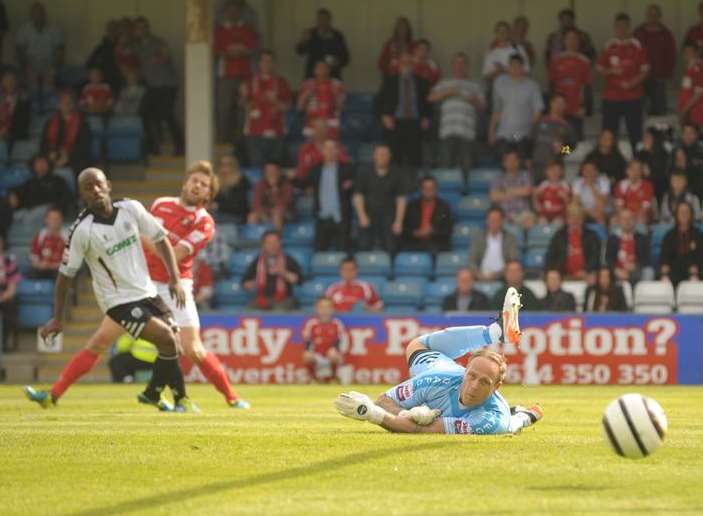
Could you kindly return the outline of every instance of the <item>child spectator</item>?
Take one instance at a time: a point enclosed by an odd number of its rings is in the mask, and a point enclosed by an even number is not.
[[[674,223],[674,214],[678,205],[683,202],[687,203],[691,206],[694,220],[701,220],[701,207],[699,198],[694,194],[688,190],[688,183],[686,173],[680,170],[675,170],[670,177],[670,188],[664,195],[662,200],[660,218],[660,222],[669,223]]]
[[[341,312],[349,312],[354,310],[358,306],[363,306],[363,309],[370,312],[381,312],[384,306],[383,302],[371,283],[357,279],[358,271],[358,267],[356,262],[353,257],[348,257],[341,262],[340,267],[340,280],[330,285],[326,290],[325,297],[329,299],[333,302],[335,310]]]
[[[603,225],[607,224],[606,216],[610,207],[609,203],[609,199],[611,187],[608,177],[600,173],[595,163],[588,161],[584,161],[581,165],[581,176],[574,182],[573,189],[574,199],[579,202],[583,208],[588,220]]]
[[[79,105],[82,110],[88,114],[105,115],[111,111],[113,103],[113,97],[112,90],[108,83],[104,81],[102,70],[98,67],[92,67],[88,73],[89,82],[82,89],[79,99]]]
[[[270,162],[264,166],[264,176],[257,185],[254,192],[253,206],[248,218],[248,222],[253,224],[269,222],[280,230],[285,222],[293,219],[293,189],[291,183],[282,175],[280,166],[276,163]]]
[[[566,211],[566,207],[570,200],[571,196],[571,190],[568,183],[563,179],[564,173],[563,166],[560,161],[553,161],[546,166],[546,178],[536,189],[534,195],[534,202],[539,219],[539,224],[550,224],[553,222],[563,222]]]
[[[305,350],[303,354],[303,360],[313,380],[319,382],[329,382],[335,379],[338,367],[343,364],[343,356],[340,350],[340,346],[345,334],[344,324],[338,319],[334,317],[334,306],[331,300],[323,297],[318,300],[315,308],[316,316],[308,320],[303,327],[302,334],[305,344]]]
[[[55,279],[59,268],[61,264],[66,241],[62,232],[62,228],[64,219],[60,209],[53,207],[47,211],[43,228],[35,234],[32,242],[30,255],[31,269],[28,276],[35,279]]]
[[[142,103],[146,89],[143,84],[141,84],[138,70],[135,68],[128,68],[124,71],[126,83],[119,93],[118,99],[114,107],[114,113],[122,115],[140,115],[141,111]]]
[[[298,98],[298,110],[305,112],[305,125],[303,133],[306,137],[312,133],[312,122],[317,119],[323,119],[327,121],[330,137],[338,138],[340,126],[340,114],[346,98],[344,86],[340,79],[330,78],[330,67],[325,61],[320,61],[315,65],[313,78],[305,80],[301,86]]]
[[[643,178],[643,166],[641,162],[637,160],[632,160],[628,165],[626,170],[627,178],[618,182],[614,189],[613,193],[617,208],[620,209],[624,207],[630,210],[634,213],[638,223],[648,224],[653,217],[655,205],[654,200],[654,190],[651,182]]]
[[[634,283],[642,279],[653,279],[653,271],[649,268],[650,262],[650,250],[649,239],[644,235],[636,231],[636,220],[634,215],[629,209],[621,209],[618,215],[619,227],[612,231],[607,241],[606,246],[605,262],[614,268],[614,274],[618,280]]]

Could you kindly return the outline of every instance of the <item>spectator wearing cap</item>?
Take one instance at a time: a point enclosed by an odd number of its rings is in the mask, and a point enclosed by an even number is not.
[[[325,293],[325,297],[331,299],[334,305],[334,309],[339,312],[349,312],[354,310],[359,307],[368,312],[383,312],[384,304],[373,285],[369,282],[358,279],[358,266],[354,258],[348,257],[341,261],[339,272],[340,276],[340,280],[331,284],[327,289]]]
[[[413,31],[408,17],[401,16],[396,19],[391,37],[386,42],[383,47],[378,60],[378,67],[384,76],[391,75],[396,75],[400,69],[400,59],[403,54],[413,54],[416,43],[413,37]]]
[[[451,212],[449,204],[438,196],[438,185],[436,179],[431,176],[425,176],[420,183],[420,196],[408,203],[404,221],[404,232],[405,248],[414,251],[427,251],[435,254],[441,251],[449,250],[453,223]]]
[[[340,116],[346,97],[344,86],[341,80],[330,77],[330,66],[324,61],[320,61],[315,65],[313,77],[305,80],[300,87],[297,104],[298,110],[305,114],[305,127],[302,134],[309,136],[312,132],[312,123],[318,119],[326,120],[330,137],[338,138],[340,127]]]
[[[456,287],[454,292],[445,296],[442,302],[442,311],[449,312],[488,311],[491,308],[487,296],[474,288],[475,281],[474,274],[470,268],[460,268],[456,274]]]
[[[349,64],[350,56],[345,37],[343,33],[332,26],[332,14],[328,9],[322,8],[317,11],[315,27],[305,30],[300,40],[296,46],[296,52],[300,55],[306,55],[305,78],[313,77],[315,64],[323,60],[329,65],[331,77],[341,79],[343,68]]]
[[[545,259],[546,269],[558,269],[567,279],[578,280],[585,280],[591,284],[594,279],[594,275],[599,266],[601,257],[601,245],[598,235],[584,225],[584,214],[582,208],[577,203],[571,203],[567,209],[566,224],[553,235],[548,247]]]
[[[30,256],[31,266],[29,277],[37,279],[55,279],[62,261],[63,254],[66,243],[62,230],[63,222],[63,215],[60,209],[53,207],[47,211],[44,223],[44,227],[37,232],[32,240]]]
[[[59,95],[57,111],[48,118],[44,126],[40,147],[42,154],[48,156],[54,166],[58,168],[65,167],[70,167],[76,174],[88,166],[91,160],[91,135],[83,114],[76,110],[74,99],[68,91]]]
[[[563,290],[562,285],[562,279],[561,272],[557,269],[550,269],[545,271],[544,276],[544,280],[546,288],[546,295],[541,301],[541,310],[549,312],[576,312],[576,304],[574,296],[570,293]]]
[[[491,206],[486,216],[486,231],[471,242],[468,265],[479,281],[494,281],[502,278],[506,264],[511,261],[520,260],[520,249],[514,236],[504,229],[504,217],[503,212],[498,206]]]
[[[686,68],[684,74],[681,85],[677,107],[678,112],[682,119],[698,127],[703,127],[703,59],[700,58],[699,51],[699,47],[693,41],[687,41],[684,46],[683,50]]]
[[[275,162],[269,162],[264,165],[263,177],[255,187],[252,208],[247,221],[254,224],[263,223],[269,223],[275,226],[278,230],[282,229],[284,222],[292,220],[293,216],[293,188],[291,184],[282,173],[280,165]]]
[[[650,264],[649,239],[644,235],[636,231],[636,219],[634,213],[627,209],[622,209],[618,214],[618,227],[609,235],[606,245],[606,263],[612,267],[615,277],[619,280],[634,283],[643,278],[643,272],[647,275]]]

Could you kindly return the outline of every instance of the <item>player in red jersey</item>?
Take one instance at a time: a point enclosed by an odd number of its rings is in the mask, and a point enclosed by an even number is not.
[[[165,229],[174,249],[179,266],[181,282],[186,293],[186,302],[184,307],[180,308],[167,301],[180,330],[180,343],[182,353],[196,364],[207,378],[223,395],[230,406],[234,408],[249,408],[249,403],[241,399],[233,389],[219,360],[213,353],[206,351],[200,338],[200,324],[196,305],[193,296],[193,261],[197,254],[207,245],[215,234],[215,223],[205,208],[216,195],[219,188],[217,178],[210,163],[206,161],[198,161],[187,170],[180,197],[164,197],[154,200],[150,212]],[[167,271],[147,242],[144,247],[149,273],[159,293],[168,288],[167,279]]]
[[[358,266],[353,258],[345,258],[340,265],[340,275],[343,280],[331,284],[326,291],[325,296],[333,302],[335,310],[342,312],[347,312],[352,311],[357,303],[362,303],[365,310],[372,312],[380,312],[383,308],[383,302],[374,288],[369,282],[357,280]]]
[[[343,356],[340,350],[340,345],[345,333],[344,325],[340,320],[334,317],[334,306],[331,300],[323,297],[318,300],[316,306],[316,316],[308,320],[303,327],[302,334],[305,344],[305,350],[303,356],[303,360],[309,371],[311,378],[319,382],[331,381],[335,378],[337,369],[343,362]]]
[[[691,123],[697,126],[703,126],[703,59],[699,58],[698,48],[695,42],[691,41],[685,43],[683,50],[687,67],[683,77],[677,108],[682,119]]]

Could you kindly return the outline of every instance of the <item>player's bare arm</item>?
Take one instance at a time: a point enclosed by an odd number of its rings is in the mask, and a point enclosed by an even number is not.
[[[176,256],[173,247],[166,237],[161,240],[154,243],[154,249],[163,262],[169,274],[169,289],[171,296],[175,299],[177,306],[182,308],[185,304],[185,293],[179,281],[179,274]]]
[[[376,401],[376,405],[382,408],[392,415],[396,415],[400,413],[402,409],[395,401],[383,393],[382,395],[378,397]]]
[[[54,294],[54,306],[53,317],[42,328],[40,333],[42,338],[45,339],[48,335],[61,333],[63,329],[62,323],[64,312],[66,295],[73,282],[72,278],[59,273],[56,280]]]

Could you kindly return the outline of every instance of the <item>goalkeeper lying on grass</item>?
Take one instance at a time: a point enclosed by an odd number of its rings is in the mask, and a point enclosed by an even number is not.
[[[511,407],[497,391],[502,384],[506,373],[506,361],[502,354],[486,349],[488,345],[499,342],[503,335],[513,344],[519,344],[520,333],[518,317],[520,306],[520,296],[514,288],[509,288],[506,294],[502,316],[503,329],[498,323],[485,326],[454,327],[421,336],[411,341],[406,348],[406,352],[411,378],[387,391],[374,402],[366,395],[357,392],[341,393],[334,402],[340,415],[377,424],[392,432],[409,433],[482,434],[515,433],[541,419],[544,411],[538,404],[530,408]],[[465,369],[452,360],[471,352],[471,356]]]

